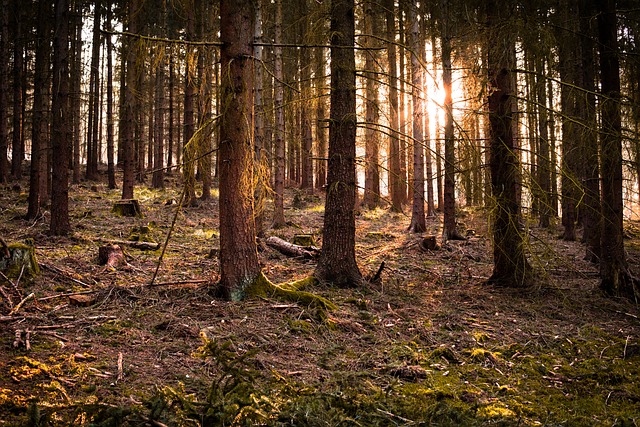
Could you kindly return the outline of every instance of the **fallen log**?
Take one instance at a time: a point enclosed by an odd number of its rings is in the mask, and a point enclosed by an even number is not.
[[[298,258],[307,259],[314,259],[318,257],[320,253],[320,248],[313,246],[301,246],[293,244],[275,236],[271,236],[264,241],[270,247],[285,255]]]
[[[106,243],[120,245],[124,245],[132,247],[136,249],[145,250],[156,250],[160,248],[160,243],[143,241],[120,240],[106,239],[99,239]]]

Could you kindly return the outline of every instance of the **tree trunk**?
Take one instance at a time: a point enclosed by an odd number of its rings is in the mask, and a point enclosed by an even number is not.
[[[115,167],[114,156],[114,128],[113,105],[113,44],[111,34],[106,34],[107,52],[107,135],[107,161],[108,189],[116,189]],[[106,20],[105,27],[111,30],[111,4],[107,3]]]
[[[365,107],[366,111],[365,146],[365,173],[364,204],[369,210],[380,206],[380,181],[379,148],[380,143],[379,132],[377,128],[380,119],[379,102],[378,94],[379,88],[376,72],[378,68],[377,64],[380,59],[377,51],[379,44],[375,37],[366,37],[367,46],[370,50],[365,51],[365,68],[364,73],[366,80],[366,96]],[[378,30],[380,22],[378,15],[380,11],[372,1],[368,1],[364,3],[365,9],[365,34],[372,35]]]
[[[323,98],[326,80],[325,73],[325,58],[323,48],[315,48],[315,55],[316,85],[316,125],[317,155],[318,159],[316,170],[316,188],[320,189],[324,188],[326,184],[327,162],[326,158],[327,154],[327,127],[325,117],[326,111],[324,98]]]
[[[253,32],[254,42],[253,53],[256,63],[254,68],[254,158],[256,169],[255,212],[256,217],[255,219],[256,235],[261,236],[264,232],[264,206],[269,180],[269,175],[267,159],[265,147],[265,118],[266,114],[263,96],[264,77],[263,58],[263,48],[261,44],[263,41],[263,31],[262,27],[263,15],[262,0],[256,1],[256,13]]]
[[[600,287],[607,295],[628,297],[637,302],[640,290],[628,270],[623,239],[623,201],[622,142],[620,104],[620,83],[617,38],[617,21],[615,0],[603,0],[597,2],[598,16],[598,42],[600,57],[601,95],[601,116],[600,147],[602,163],[602,213],[603,221],[601,243],[600,276],[601,280]]]
[[[399,126],[398,107],[398,91],[397,60],[395,40],[396,36],[394,0],[384,0],[383,6],[386,10],[387,50],[388,57],[389,103],[389,128],[388,161],[389,188],[391,199],[391,210],[395,212],[401,212],[404,196],[402,192],[400,162],[400,145],[398,133]]]
[[[275,80],[274,85],[275,133],[275,167],[274,188],[275,192],[274,197],[274,206],[273,227],[278,228],[284,226],[285,222],[284,211],[284,191],[285,169],[285,142],[284,137],[285,127],[284,104],[283,68],[282,47],[278,46],[282,42],[282,0],[276,0],[275,43],[274,52],[275,56],[274,73]]]
[[[252,152],[253,81],[252,50],[253,21],[255,14],[253,0],[221,0],[221,69],[226,71],[222,73],[222,98],[225,103],[222,109],[221,135],[219,151],[220,161],[220,259],[221,271],[220,288],[224,297],[231,300],[240,300],[244,298],[246,289],[260,276],[260,268],[258,262],[253,211],[253,188],[249,183],[253,181]]]
[[[53,61],[52,126],[52,134],[53,170],[50,233],[54,235],[67,235],[70,231],[68,203],[68,175],[69,153],[69,142],[71,135],[69,124],[69,26],[69,9],[67,0],[57,0],[55,6],[55,23]]]
[[[138,58],[136,45],[134,40],[130,39],[126,41],[126,47],[124,57],[126,56],[125,84],[121,89],[121,96],[123,99],[123,114],[119,116],[122,123],[122,146],[123,168],[123,177],[122,200],[134,199],[135,168],[135,147],[134,130],[135,98],[137,89],[137,83],[136,74]],[[136,13],[138,6],[138,0],[133,0],[128,5],[128,11],[127,15],[128,23],[128,31],[135,34],[137,30],[137,17]]]
[[[89,180],[96,180],[98,177],[98,146],[99,124],[99,104],[100,82],[99,64],[100,60],[100,40],[101,0],[95,0],[94,9],[92,50],[90,75],[88,129],[87,134],[87,157],[86,172],[85,177]]]
[[[80,182],[81,142],[81,134],[83,118],[81,116],[81,103],[82,105],[81,87],[83,64],[82,60],[83,42],[83,27],[82,4],[78,0],[73,7],[73,11],[71,51],[71,97],[71,117],[70,117],[73,135],[71,159],[73,172],[72,175],[72,183],[76,184]]]
[[[175,126],[174,117],[175,81],[173,51],[171,48],[168,53],[169,57],[169,87],[168,91],[169,97],[168,104],[169,102],[168,110],[168,136],[167,159],[167,167],[166,169],[168,174],[172,173],[173,162]]]
[[[184,84],[183,137],[183,170],[184,190],[185,194],[184,199],[184,205],[189,206],[195,206],[197,202],[195,190],[195,167],[197,148],[197,144],[191,139],[195,133],[194,110],[195,91],[196,55],[195,48],[187,46],[186,61],[186,66]],[[193,0],[187,7],[187,13],[186,36],[187,40],[195,40],[195,15]]]
[[[443,86],[445,94],[444,106],[445,116],[444,137],[445,141],[444,154],[444,204],[443,208],[444,222],[443,237],[446,239],[463,239],[457,230],[455,210],[456,201],[455,192],[455,171],[456,165],[452,94],[452,75],[451,48],[449,32],[448,0],[441,0],[442,20],[441,19],[442,30],[442,44]]]
[[[505,26],[505,19],[510,13],[495,0],[488,0],[486,4],[487,21],[492,43],[488,46],[487,63],[489,75],[489,84],[493,89],[488,98],[490,129],[489,145],[492,194],[495,202],[492,221],[493,233],[493,256],[494,266],[493,273],[488,282],[496,285],[514,287],[528,286],[530,282],[531,269],[524,252],[524,239],[519,226],[519,208],[517,190],[518,158],[514,150],[513,121],[513,103],[515,98],[513,72],[515,65],[515,39]]]
[[[164,51],[158,54],[161,55],[156,66],[156,73],[155,78],[156,82],[155,91],[155,107],[154,111],[155,117],[154,121],[153,158],[152,187],[158,189],[164,188],[164,132],[165,128],[164,124],[165,108],[165,68]],[[163,1],[163,6],[166,4]]]
[[[412,131],[413,143],[413,196],[412,215],[409,230],[415,233],[420,233],[426,231],[425,205],[424,194],[425,190],[424,185],[424,150],[423,131],[422,127],[423,121],[423,100],[421,96],[421,91],[423,90],[422,73],[423,72],[420,60],[423,56],[424,43],[420,36],[420,32],[417,9],[418,5],[417,0],[413,0],[409,7],[409,16],[411,55],[412,96],[413,114],[413,127]]]
[[[548,119],[546,81],[542,76],[546,76],[545,69],[545,61],[543,57],[539,57],[536,62],[537,74],[537,87],[536,97],[539,104],[538,125],[539,146],[538,157],[538,175],[537,179],[540,191],[539,220],[540,227],[549,228],[552,213],[551,200],[551,178],[550,171],[551,167],[550,150],[550,144],[548,131],[549,121]]]
[[[8,37],[9,31],[8,27],[9,15],[9,0],[2,0],[2,16],[0,40],[0,57],[5,58],[5,60],[0,61],[0,183],[4,183],[8,181],[9,170],[8,153],[8,103],[7,96],[9,80],[9,48]]]
[[[22,176],[22,163],[24,159],[23,132],[23,116],[22,112],[24,99],[23,98],[22,84],[24,71],[23,67],[24,57],[24,43],[22,31],[23,21],[22,15],[24,5],[20,1],[14,0],[14,24],[12,37],[14,41],[13,82],[13,120],[11,176],[18,181]]]
[[[301,188],[311,192],[313,191],[313,140],[311,120],[311,103],[308,99],[312,98],[311,77],[311,53],[309,49],[301,49],[300,53],[301,63],[300,73],[301,93],[302,101],[300,107],[301,130],[302,132],[301,139],[302,143],[301,152]],[[301,31],[302,39],[305,39],[309,31],[309,22],[307,1],[305,0],[300,3],[300,15],[302,16]]]
[[[42,175],[46,173],[45,169],[49,127],[47,117],[48,104],[47,100],[50,85],[49,74],[49,68],[51,48],[50,40],[51,36],[51,29],[50,25],[52,18],[49,2],[41,2],[38,6],[38,18],[36,32],[36,51],[34,76],[31,157],[29,194],[29,203],[26,218],[32,220],[39,217],[43,203],[42,198],[46,191],[42,186]]]
[[[583,239],[586,245],[585,259],[595,263],[599,261],[601,251],[600,242],[602,222],[600,200],[600,174],[597,129],[596,94],[595,78],[596,74],[595,63],[594,26],[595,6],[592,0],[580,0],[580,28],[582,83],[583,90],[579,99],[579,109],[582,121],[581,136],[584,156],[583,160],[585,173],[584,184]]]
[[[355,218],[354,205],[356,196],[355,179],[356,135],[356,82],[354,46],[354,0],[331,0],[331,104],[329,138],[328,186],[326,196],[322,251],[314,274],[319,280],[343,287],[356,286],[363,280],[355,258]]]

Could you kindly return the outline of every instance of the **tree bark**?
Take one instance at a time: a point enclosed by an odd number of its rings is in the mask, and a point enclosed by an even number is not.
[[[195,132],[194,109],[195,91],[196,53],[193,47],[187,46],[185,75],[184,82],[183,139],[183,170],[184,190],[185,194],[184,199],[184,205],[189,206],[195,206],[197,202],[195,190],[195,167],[197,148],[196,142],[191,140]],[[194,2],[191,0],[187,7],[187,11],[186,36],[187,40],[195,40],[195,19]]]
[[[71,135],[69,123],[69,11],[67,0],[57,0],[55,4],[55,22],[53,62],[52,126],[52,137],[53,167],[51,213],[50,232],[54,235],[67,235],[70,231],[68,201],[68,176],[69,154],[69,143]]]
[[[623,296],[638,301],[639,290],[636,282],[629,273],[624,247],[623,236],[623,201],[622,142],[620,104],[620,83],[617,38],[616,0],[603,0],[597,2],[598,18],[598,42],[600,56],[601,98],[600,104],[601,115],[600,147],[602,163],[602,213],[603,221],[601,241],[600,275],[601,279],[600,288],[607,294],[613,296]]]
[[[284,137],[285,127],[284,104],[283,68],[282,47],[276,45],[282,42],[282,0],[276,0],[275,43],[274,52],[275,56],[274,73],[275,80],[274,85],[275,132],[275,152],[274,191],[274,206],[273,227],[278,228],[284,226],[285,222],[284,211],[284,191],[285,169],[285,142]]]
[[[23,122],[23,89],[22,85],[24,69],[23,70],[24,54],[24,37],[22,29],[23,23],[22,13],[24,5],[20,1],[14,0],[14,24],[12,37],[14,41],[13,52],[14,52],[13,69],[13,118],[12,147],[12,155],[11,172],[12,178],[17,180],[22,177],[22,163],[24,159]]]
[[[123,168],[123,177],[122,200],[134,199],[135,170],[135,148],[134,129],[135,99],[137,87],[136,71],[138,68],[138,62],[137,47],[134,41],[130,39],[126,41],[126,52],[122,57],[126,57],[125,84],[121,89],[121,96],[123,99],[122,115],[120,117],[122,124],[122,146]],[[136,34],[138,29],[137,22],[137,18],[138,0],[132,0],[128,5],[128,11],[127,15],[129,32]]]
[[[100,83],[99,63],[100,55],[100,40],[101,0],[95,0],[94,7],[92,50],[90,73],[89,104],[89,108],[87,134],[87,158],[85,178],[89,180],[96,180],[98,177],[98,146],[99,124],[99,105]]]
[[[44,204],[42,199],[47,190],[43,187],[41,178],[45,173],[49,126],[47,120],[49,80],[49,68],[51,48],[50,40],[51,36],[51,28],[50,24],[52,19],[50,4],[42,1],[38,6],[38,19],[36,31],[36,52],[34,76],[31,157],[29,192],[29,203],[26,218],[32,220],[38,217]]]
[[[261,275],[257,254],[253,204],[253,186],[248,183],[253,182],[253,149],[252,145],[253,107],[253,65],[251,61],[255,7],[253,0],[220,0],[221,18],[221,69],[225,70],[222,74],[221,98],[225,103],[222,109],[221,134],[219,150],[220,162],[220,213],[220,259],[221,271],[220,288],[224,297],[231,300],[242,300],[245,296],[245,290]]]
[[[363,203],[368,209],[374,209],[380,205],[380,181],[379,148],[380,143],[379,132],[376,128],[380,120],[379,101],[378,95],[379,89],[377,78],[377,64],[380,60],[377,50],[379,43],[375,37],[367,37],[366,42],[369,50],[365,51],[365,66],[366,90],[365,113],[366,117],[365,140],[365,183]],[[380,22],[378,15],[380,11],[375,2],[367,0],[364,4],[365,10],[365,34],[374,35],[378,29]]]
[[[116,187],[115,167],[114,156],[114,128],[113,105],[113,44],[111,34],[106,34],[107,54],[107,126],[107,164],[108,186],[109,189],[115,189]],[[107,3],[106,20],[105,27],[111,30],[111,4]]]
[[[409,17],[410,33],[412,90],[413,120],[412,130],[413,144],[413,178],[412,215],[409,230],[417,234],[426,231],[425,205],[424,159],[423,122],[423,100],[421,96],[421,91],[423,90],[421,58],[423,57],[424,44],[420,36],[420,32],[417,9],[418,5],[417,0],[413,0],[409,6]]]
[[[356,196],[355,179],[356,133],[356,82],[354,44],[355,33],[354,16],[354,0],[331,0],[331,104],[329,138],[328,186],[326,196],[322,250],[314,275],[320,280],[341,287],[357,286],[363,280],[355,256],[355,218],[354,205]]]
[[[492,217],[493,237],[493,256],[494,266],[492,275],[487,282],[497,285],[512,287],[528,286],[530,282],[531,269],[524,251],[524,238],[519,225],[519,201],[517,193],[518,157],[514,150],[513,121],[513,103],[515,98],[513,72],[515,65],[515,40],[503,23],[510,12],[495,0],[485,2],[488,27],[491,33],[488,39],[493,42],[488,46],[487,61],[491,90],[488,100],[490,128],[489,150],[490,154],[491,188],[495,204]]]
[[[2,0],[0,46],[0,56],[6,60],[0,61],[0,183],[4,183],[8,181],[9,172],[8,151],[8,103],[7,96],[9,80],[9,49],[8,37],[9,31],[9,0]]]
[[[389,188],[391,199],[391,210],[395,212],[401,212],[404,196],[402,190],[401,179],[400,156],[400,145],[398,133],[399,127],[398,106],[398,87],[397,64],[396,46],[395,42],[396,34],[394,0],[384,0],[383,6],[386,12],[386,17],[388,68],[389,72],[388,76],[389,84],[389,123],[388,162]]]

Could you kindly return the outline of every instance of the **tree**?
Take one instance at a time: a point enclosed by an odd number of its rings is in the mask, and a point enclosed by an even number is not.
[[[355,173],[356,143],[356,82],[354,46],[355,31],[354,16],[354,0],[331,0],[331,103],[329,131],[329,153],[327,185],[323,233],[323,243],[321,253],[315,272],[315,277],[324,282],[328,282],[340,287],[356,286],[363,280],[355,258],[355,216],[354,207],[356,196]]]
[[[491,34],[487,39],[492,41],[487,48],[487,63],[489,82],[491,90],[488,99],[490,130],[489,143],[492,196],[495,200],[492,215],[493,239],[493,273],[487,282],[498,285],[512,287],[527,286],[530,282],[531,269],[524,251],[524,239],[519,226],[519,199],[517,193],[518,157],[514,149],[513,120],[514,85],[513,70],[515,66],[515,44],[513,36],[509,33],[505,21],[511,12],[496,0],[490,0],[485,3],[488,28]]]
[[[601,242],[600,275],[601,280],[600,287],[607,295],[628,297],[637,301],[640,293],[636,282],[629,272],[623,243],[623,200],[622,143],[620,105],[620,71],[618,55],[616,4],[615,0],[603,0],[597,2],[598,18],[598,42],[600,58],[601,93],[600,106],[601,115],[600,148],[602,164],[602,216],[603,220]]]
[[[22,163],[24,159],[23,118],[23,109],[25,100],[23,98],[24,57],[25,53],[23,27],[23,20],[24,6],[21,1],[14,0],[13,5],[14,18],[12,32],[14,42],[13,47],[13,110],[12,154],[11,174],[14,179],[20,179],[22,176]]]
[[[114,128],[113,105],[113,44],[111,34],[106,34],[107,56],[107,141],[107,164],[108,186],[111,190],[116,188],[114,153]],[[107,2],[106,21],[105,25],[108,30],[111,30],[111,6],[112,8],[111,2]]]
[[[130,37],[126,42],[127,44],[123,58],[126,58],[125,83],[121,88],[122,107],[122,114],[120,115],[122,140],[123,178],[122,199],[134,199],[135,169],[135,153],[134,116],[136,109],[136,92],[138,88],[136,74],[139,71],[137,45]],[[134,34],[138,31],[137,19],[139,4],[138,0],[134,0],[128,3],[127,19],[128,31]]]
[[[405,197],[406,192],[403,193],[403,186],[401,180],[400,149],[400,143],[398,133],[399,128],[398,81],[397,64],[396,45],[395,41],[396,35],[394,4],[394,0],[384,0],[383,6],[386,13],[386,21],[387,39],[386,44],[388,58],[389,102],[389,128],[388,159],[389,189],[391,197],[391,210],[397,212],[402,212],[402,203]]]
[[[85,178],[89,180],[96,180],[98,177],[98,147],[99,125],[99,109],[100,87],[100,38],[101,0],[95,0],[94,5],[93,31],[92,48],[90,77],[88,121],[87,132],[87,160]]]
[[[184,199],[184,205],[196,206],[197,202],[195,191],[195,170],[197,147],[197,142],[192,140],[195,131],[194,104],[196,94],[195,77],[196,56],[197,54],[193,47],[186,45],[186,58],[184,84],[183,137],[184,144],[183,149],[183,170],[184,190],[185,194]],[[195,39],[195,6],[194,2],[199,0],[190,0],[186,8],[186,38],[189,42]]]
[[[417,0],[412,0],[409,10],[410,37],[412,89],[413,121],[412,138],[413,136],[413,198],[412,215],[409,230],[416,233],[422,232],[426,231],[425,205],[425,188],[424,175],[425,171],[424,158],[423,123],[423,99],[421,98],[422,82],[422,69],[421,60],[423,57],[424,42],[420,36],[418,16],[417,10],[418,4]]]
[[[275,126],[275,160],[274,183],[274,208],[273,225],[275,229],[284,226],[285,222],[284,211],[284,190],[285,168],[285,142],[284,138],[285,126],[283,66],[282,49],[280,45],[282,42],[282,0],[276,0],[275,41],[274,53],[275,57],[274,70],[274,92]]]
[[[374,209],[380,205],[380,179],[379,148],[380,141],[379,132],[376,128],[379,122],[380,117],[379,94],[379,87],[377,73],[377,64],[380,60],[377,50],[379,46],[377,38],[373,37],[374,31],[378,31],[380,20],[378,19],[379,13],[379,8],[374,0],[364,2],[364,14],[365,34],[370,35],[366,39],[367,46],[370,50],[365,50],[365,68],[364,72],[366,83],[365,119],[366,123],[365,134],[365,183],[363,203],[368,209]]]
[[[51,142],[53,157],[52,161],[53,165],[51,211],[50,233],[54,235],[67,235],[70,231],[68,204],[68,172],[70,141],[71,134],[69,124],[69,8],[67,0],[56,0],[55,7],[55,25],[53,55],[53,82],[52,105],[52,123]]]
[[[442,35],[441,41],[442,45],[441,51],[443,68],[443,86],[445,94],[444,106],[445,114],[445,122],[444,137],[445,141],[444,152],[444,166],[445,170],[444,179],[444,202],[443,209],[444,219],[443,238],[448,239],[459,240],[464,238],[459,233],[457,229],[455,211],[455,147],[453,113],[452,88],[452,76],[451,45],[449,23],[450,17],[448,13],[449,5],[449,0],[441,0],[442,17],[441,21]]]
[[[36,29],[36,52],[34,76],[32,124],[31,157],[29,191],[29,202],[26,219],[36,219],[41,213],[41,208],[44,204],[43,196],[47,192],[42,183],[42,177],[46,172],[45,168],[49,129],[47,117],[48,103],[48,92],[50,83],[49,74],[51,47],[51,29],[50,25],[51,19],[51,11],[49,2],[41,2],[38,6],[38,19]]]
[[[9,61],[5,59],[9,57],[8,29],[9,11],[8,0],[2,0],[2,16],[0,40],[0,57],[6,58],[0,62],[0,183],[7,182],[9,173],[8,150],[8,106],[7,95],[9,79],[8,77],[9,71]]]
[[[221,29],[221,99],[223,100],[219,148],[220,192],[220,265],[221,270],[220,289],[224,297],[231,300],[240,300],[244,298],[246,290],[261,274],[257,256],[253,204],[253,160],[252,138],[253,108],[253,65],[251,61],[253,36],[253,20],[255,16],[254,0],[220,0]]]

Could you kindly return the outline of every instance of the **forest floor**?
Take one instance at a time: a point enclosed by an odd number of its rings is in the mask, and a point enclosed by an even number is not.
[[[5,281],[0,284],[13,302],[0,295],[0,426],[45,425],[176,425],[406,426],[425,425],[454,426],[638,426],[640,422],[640,309],[636,303],[602,296],[598,288],[598,268],[584,261],[581,243],[558,240],[559,230],[528,229],[530,259],[539,277],[537,286],[527,289],[501,289],[484,284],[493,267],[485,210],[460,209],[460,229],[470,235],[468,240],[445,243],[438,251],[421,250],[421,235],[406,233],[410,217],[383,209],[361,211],[357,218],[357,258],[364,275],[371,275],[384,260],[383,282],[354,289],[336,289],[319,285],[306,289],[335,302],[337,309],[328,311],[270,297],[230,303],[213,297],[210,289],[218,278],[217,198],[181,209],[155,282],[150,284],[162,250],[143,250],[123,245],[129,263],[115,269],[98,264],[98,248],[110,242],[132,240],[135,227],[150,226],[150,236],[160,244],[165,241],[177,209],[179,191],[173,176],[166,191],[136,188],[144,218],[117,217],[110,211],[121,192],[107,189],[106,184],[85,182],[71,187],[70,211],[73,233],[67,238],[48,236],[48,215],[34,223],[23,220],[27,205],[25,190],[10,186],[0,189],[0,235],[9,243],[31,238],[43,273],[33,280],[21,279],[15,287]],[[266,231],[289,241],[299,232],[321,237],[324,195],[287,192],[286,228]],[[263,245],[260,257],[266,276],[276,283],[302,279],[313,272],[314,262],[289,258]],[[640,274],[640,227],[628,222],[626,245],[632,270]],[[440,218],[432,218],[427,233],[441,237]],[[35,295],[9,317],[11,307],[31,293]]]

